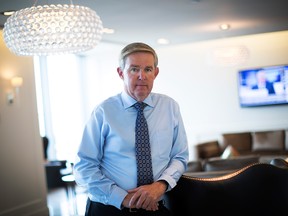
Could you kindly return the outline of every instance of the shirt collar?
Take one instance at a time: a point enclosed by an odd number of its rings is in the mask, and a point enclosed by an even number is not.
[[[129,95],[124,91],[121,94],[122,102],[123,100],[124,109],[126,109],[134,105],[137,101]],[[148,105],[148,106],[153,107],[154,107],[154,104],[152,100],[151,94],[149,94],[147,98],[144,99],[146,100],[142,101]]]

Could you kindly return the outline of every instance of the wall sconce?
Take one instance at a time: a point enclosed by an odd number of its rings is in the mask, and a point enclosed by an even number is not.
[[[7,93],[7,103],[9,104],[13,104],[15,101],[17,97],[18,99],[20,87],[23,85],[23,78],[18,76],[17,76],[15,77],[14,77],[10,80],[11,84],[11,85],[13,89],[11,92]]]

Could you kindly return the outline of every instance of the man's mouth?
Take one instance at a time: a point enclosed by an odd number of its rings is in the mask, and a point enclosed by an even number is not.
[[[142,84],[137,84],[136,87],[146,87],[148,85]]]

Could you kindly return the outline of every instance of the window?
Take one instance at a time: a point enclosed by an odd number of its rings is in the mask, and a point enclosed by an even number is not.
[[[112,45],[104,44],[97,47],[93,53],[84,56],[75,55],[71,55],[39,57],[34,57],[37,94],[37,98],[40,132],[41,136],[45,136],[49,137],[48,160],[63,160],[74,161],[76,152],[82,137],[83,128],[91,113],[93,108],[99,103],[106,98],[122,91],[122,81],[118,76],[116,70],[118,66],[118,55],[120,51],[117,45]]]

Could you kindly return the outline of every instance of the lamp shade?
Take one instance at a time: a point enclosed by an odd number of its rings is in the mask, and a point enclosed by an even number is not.
[[[14,53],[18,55],[42,55],[79,53],[93,48],[98,44],[102,37],[103,27],[102,22],[96,12],[87,7],[76,5],[61,5],[47,5],[21,9],[8,18],[4,26],[3,32],[4,36],[4,40],[8,48]]]
[[[11,85],[16,88],[19,87],[21,87],[23,83],[23,78],[18,76],[14,77],[11,79]]]

